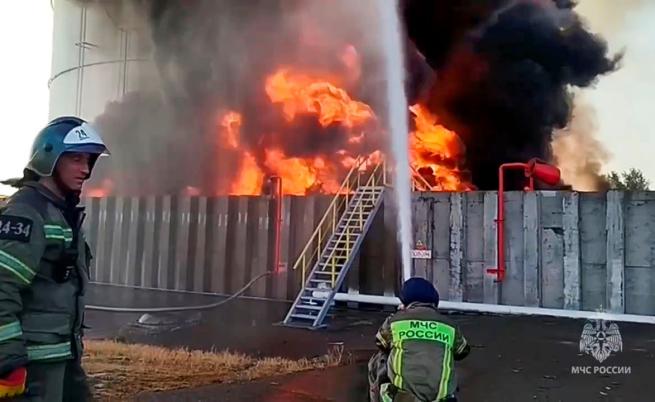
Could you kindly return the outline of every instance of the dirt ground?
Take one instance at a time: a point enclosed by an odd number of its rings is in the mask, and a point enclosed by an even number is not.
[[[222,384],[179,391],[141,395],[140,400],[175,401],[223,401],[304,402],[319,401],[360,402],[366,400],[365,362],[375,349],[373,335],[388,313],[377,310],[337,310],[328,329],[319,331],[293,329],[275,325],[283,318],[288,306],[284,303],[249,300],[239,300],[215,310],[200,313],[154,316],[144,320],[148,325],[137,325],[140,315],[87,312],[90,338],[118,337],[126,341],[205,350],[229,349],[257,357],[276,356],[292,359],[311,358],[323,355],[336,345],[342,345],[354,364],[347,367],[306,372],[235,384]],[[651,380],[655,359],[655,328],[649,325],[618,323],[622,339],[621,349],[601,363],[579,350],[580,337],[586,321],[544,317],[450,314],[451,318],[458,324],[473,346],[472,354],[457,367],[461,389],[460,398],[464,401],[655,401],[655,382]],[[92,291],[90,303],[118,299],[122,305],[150,306],[195,304],[213,301],[214,297],[176,294],[96,286]],[[571,372],[580,368],[590,370],[589,374]]]

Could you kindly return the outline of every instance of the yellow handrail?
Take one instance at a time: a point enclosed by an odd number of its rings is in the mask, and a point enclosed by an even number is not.
[[[360,168],[366,162],[366,158],[358,157],[353,166],[346,176],[311,236],[302,250],[292,268],[294,270],[302,266],[302,284],[306,281],[307,268],[311,266],[321,258],[324,242],[329,240],[335,231],[343,212],[349,208],[352,191],[358,189],[362,184]],[[349,258],[352,251],[350,243],[350,223],[356,223],[355,229],[364,230],[363,197],[360,197],[356,204],[351,207],[353,212],[344,223],[347,229],[340,234],[336,241],[335,245],[339,244],[345,235],[346,239],[345,255],[339,258]],[[381,185],[385,186],[389,185],[385,159],[376,165],[370,175],[366,180],[364,186],[368,187]],[[432,186],[410,165],[412,176],[412,189],[432,190]],[[335,283],[337,264],[335,256],[336,247],[335,246],[325,261],[325,265],[331,267],[332,287]]]
[[[302,267],[302,280],[304,285],[306,278],[306,274],[307,268],[313,266],[313,264],[321,258],[322,251],[324,242],[330,239],[336,228],[342,214],[349,206],[352,191],[359,187],[362,183],[360,168],[366,162],[366,158],[357,157],[355,163],[347,175],[323,216],[298,257],[292,268],[294,270]],[[364,185],[368,186],[382,180],[382,184],[386,185],[386,164],[384,160],[376,166]],[[336,271],[336,258],[332,258],[334,251],[325,261],[327,267],[331,265],[333,280],[333,285]],[[363,230],[363,211],[361,198],[355,206],[355,208],[359,207],[359,228]],[[350,254],[350,244],[348,243],[346,247],[347,258]],[[381,166],[383,170],[378,181],[377,177]],[[346,229],[348,241],[351,234]],[[348,225],[353,218],[352,216],[347,221]],[[352,176],[357,172],[356,177]],[[345,189],[345,197],[343,192]]]
[[[306,255],[314,240],[318,237],[323,237],[324,240],[326,237],[320,235],[323,225],[327,220],[331,212],[334,212],[332,222],[333,229],[336,225],[336,207],[344,189],[348,190],[346,194],[350,193],[349,184],[353,173],[358,170],[365,161],[365,159],[358,157],[355,161],[355,163],[345,178],[335,196],[332,200],[325,213],[305,246],[301,252],[297,260],[292,269],[296,270],[300,264],[306,265]],[[305,267],[303,265],[303,283],[305,278],[304,271]],[[317,249],[320,250],[320,243]]]
[[[345,233],[343,231],[336,240],[335,244],[339,244],[343,238],[344,233],[346,237],[346,255],[342,258],[348,259],[352,250],[350,247],[350,232],[349,230],[351,221],[355,215],[351,214],[347,219],[345,223]],[[332,263],[331,282],[332,287],[334,287],[336,279],[336,259],[334,255],[336,248],[333,248],[326,262],[331,260]],[[381,166],[385,169],[384,163],[379,163],[374,169],[365,185],[366,188],[376,185],[376,174]],[[360,197],[352,210],[356,210],[361,204],[364,197]],[[382,179],[384,184],[384,171],[382,174]],[[359,222],[362,229],[363,227],[363,222]]]

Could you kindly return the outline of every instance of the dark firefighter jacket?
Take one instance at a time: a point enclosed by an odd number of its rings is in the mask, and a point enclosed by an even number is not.
[[[12,370],[31,362],[59,361],[79,357],[82,351],[82,331],[85,288],[88,282],[88,267],[91,256],[80,228],[84,217],[83,208],[68,205],[40,184],[30,181],[14,194],[0,210],[0,376],[5,375]]]
[[[376,342],[381,349],[389,352],[387,375],[396,389],[412,394],[418,401],[438,401],[455,393],[457,385],[454,369],[454,360],[460,360],[468,354],[469,347],[466,340],[457,327],[440,314],[434,305],[416,302],[409,305],[404,309],[386,319],[376,336]]]

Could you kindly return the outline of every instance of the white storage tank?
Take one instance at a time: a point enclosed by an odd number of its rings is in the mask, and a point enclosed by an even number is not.
[[[53,30],[53,42],[52,73],[49,81],[50,95],[49,118],[64,115],[73,115],[92,120],[104,111],[107,102],[118,100],[127,92],[148,86],[148,77],[154,77],[149,33],[145,27],[144,16],[139,14],[132,6],[133,2],[126,0],[51,0],[54,13]]]

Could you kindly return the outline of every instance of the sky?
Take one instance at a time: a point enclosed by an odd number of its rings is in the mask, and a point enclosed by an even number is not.
[[[579,10],[593,31],[604,34],[613,50],[625,49],[626,53],[622,69],[600,80],[594,89],[585,91],[584,98],[596,111],[597,136],[611,155],[605,170],[626,170],[632,167],[642,169],[655,188],[655,164],[651,159],[655,149],[655,78],[655,0],[581,0]],[[0,47],[3,57],[0,66],[0,111],[2,118],[2,145],[0,149],[0,179],[19,176],[28,158],[31,142],[38,131],[48,122],[49,93],[47,83],[51,75],[52,37],[52,12],[50,0],[0,0]],[[0,185],[0,194],[10,194],[14,190]]]
[[[49,0],[0,0],[0,50],[2,54],[2,63],[0,63],[0,116],[2,120],[2,144],[0,148],[0,180],[20,176],[28,158],[32,140],[36,134],[48,122],[49,94],[47,83],[51,73],[52,35],[52,11]],[[0,194],[9,194],[13,192],[12,188],[0,185]]]
[[[652,159],[655,152],[655,0],[581,0],[578,9],[581,14],[585,16],[592,31],[601,33],[608,41],[611,50],[625,52],[623,64],[619,70],[601,79],[593,90],[584,92],[583,96],[595,109],[597,131],[597,136],[611,156],[606,169],[623,171],[633,167],[641,169],[650,181],[650,189],[655,191],[655,164]]]

